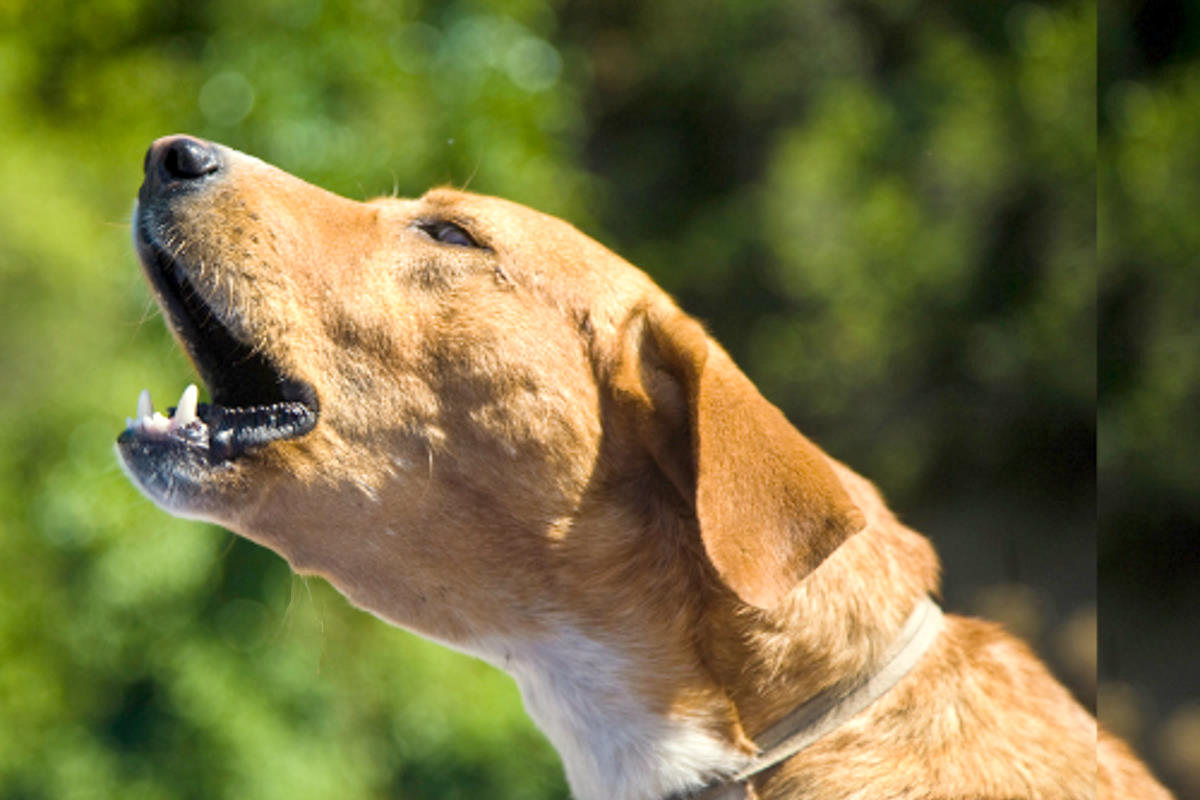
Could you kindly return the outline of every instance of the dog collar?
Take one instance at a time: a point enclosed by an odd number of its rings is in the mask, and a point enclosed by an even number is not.
[[[829,689],[804,702],[756,738],[761,751],[747,766],[732,776],[687,795],[680,796],[678,800],[745,800],[754,796],[747,781],[792,757],[851,719],[885,694],[912,670],[940,633],[943,623],[942,609],[927,595],[911,613],[895,642],[881,660],[882,667],[851,687]]]

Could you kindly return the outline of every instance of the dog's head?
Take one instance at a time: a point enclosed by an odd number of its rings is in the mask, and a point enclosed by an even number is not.
[[[705,561],[701,569],[753,606],[770,607],[863,522],[823,455],[762,398],[721,349],[642,273],[564,222],[503,200],[439,188],[418,199],[350,202],[228,148],[185,137],[169,137],[149,149],[134,222],[137,251],[171,328],[198,369],[212,400],[195,408],[186,393],[173,419],[155,418],[144,404],[117,441],[120,457],[135,482],[166,511],[215,521],[277,550],[299,569],[324,574],[359,603],[398,623],[451,641],[488,632],[568,601],[567,570],[594,546],[636,552],[638,543],[589,540],[583,521],[603,519],[609,538],[645,536],[647,516],[675,515],[694,542],[675,542],[668,552]]]

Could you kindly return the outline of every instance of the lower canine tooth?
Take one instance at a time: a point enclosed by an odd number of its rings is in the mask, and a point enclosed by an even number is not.
[[[185,426],[196,420],[197,416],[196,412],[197,408],[198,390],[194,384],[190,384],[183,392],[178,403],[175,413],[171,419],[172,427],[180,427]]]

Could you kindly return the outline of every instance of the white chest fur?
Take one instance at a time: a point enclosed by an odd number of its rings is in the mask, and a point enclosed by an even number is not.
[[[630,690],[637,666],[625,655],[566,626],[553,635],[529,642],[491,641],[474,652],[509,673],[516,679],[528,712],[560,754],[573,794],[577,800],[655,800],[705,785],[715,777],[731,774],[748,761],[747,757],[709,731],[700,718],[654,712]]]

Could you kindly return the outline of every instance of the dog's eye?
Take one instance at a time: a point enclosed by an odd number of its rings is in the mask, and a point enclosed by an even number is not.
[[[419,228],[434,240],[445,244],[475,248],[481,247],[470,234],[462,227],[452,222],[444,220],[434,220],[436,221],[423,222],[419,224]]]

